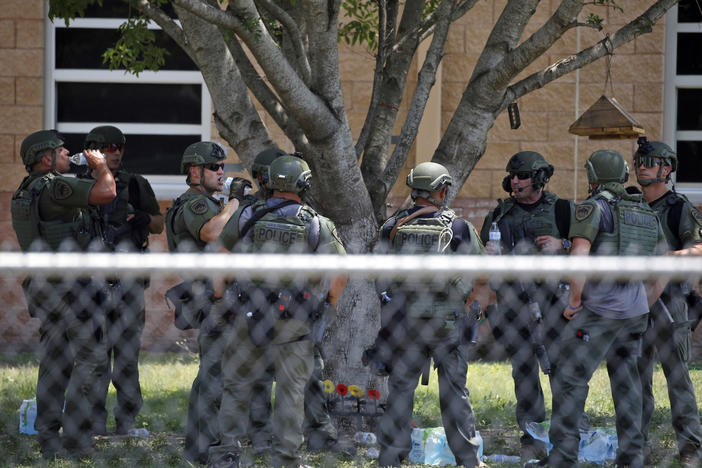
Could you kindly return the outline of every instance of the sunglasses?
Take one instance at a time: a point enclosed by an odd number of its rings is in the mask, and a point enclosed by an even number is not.
[[[531,178],[531,172],[510,172],[509,175],[510,179],[514,178],[515,174],[519,180],[525,180]]]
[[[119,144],[110,144],[102,147],[102,150],[115,151],[120,151],[123,149],[123,145]]]
[[[635,167],[638,167],[642,165],[647,168],[655,167],[661,164],[661,159],[657,157],[651,156],[635,156],[634,161]]]
[[[203,167],[211,171],[216,172],[224,168],[224,163],[210,163],[212,164],[207,164],[203,165]]]

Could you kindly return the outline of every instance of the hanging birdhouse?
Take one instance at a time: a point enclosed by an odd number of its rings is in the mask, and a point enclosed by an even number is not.
[[[637,138],[645,133],[641,124],[635,119],[617,102],[615,98],[602,95],[597,101],[578,118],[569,128],[570,133],[581,136],[587,136],[591,139],[630,139]]]

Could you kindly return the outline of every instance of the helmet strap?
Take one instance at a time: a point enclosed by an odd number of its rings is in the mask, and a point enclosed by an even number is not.
[[[51,153],[51,171],[54,172],[56,171],[56,156],[57,148],[52,148]]]

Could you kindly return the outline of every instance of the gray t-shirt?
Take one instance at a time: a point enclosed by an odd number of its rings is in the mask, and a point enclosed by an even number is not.
[[[625,319],[647,314],[649,310],[646,294],[643,282],[638,281],[627,283],[588,281],[585,285],[582,295],[582,302],[584,307],[603,317],[611,319]]]

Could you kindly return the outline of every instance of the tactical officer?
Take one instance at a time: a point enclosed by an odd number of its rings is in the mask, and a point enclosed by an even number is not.
[[[40,360],[37,387],[37,418],[35,423],[42,454],[46,458],[53,458],[63,446],[71,455],[90,452],[92,445],[90,414],[95,403],[96,395],[93,388],[100,379],[100,372],[105,366],[106,351],[103,337],[104,317],[98,303],[93,302],[99,296],[102,285],[85,278],[71,280],[55,277],[25,279],[23,287],[31,317],[40,318]],[[98,150],[85,150],[85,158],[95,174],[95,180],[85,180],[63,176],[70,168],[69,153],[61,136],[54,130],[43,130],[30,134],[21,144],[21,158],[29,173],[12,197],[11,205],[12,223],[23,251],[39,248],[55,251],[73,247],[84,251],[91,242],[100,237],[99,226],[92,214],[94,206],[109,203],[116,195],[115,182],[104,158]],[[63,426],[63,441],[58,435]]]
[[[651,445],[648,436],[654,405],[652,386],[654,357],[656,350],[667,380],[673,427],[675,431],[682,466],[699,466],[702,434],[696,400],[687,365],[689,359],[691,334],[686,297],[692,289],[688,283],[670,282],[659,299],[651,308],[649,326],[645,334],[642,356],[639,360],[639,370],[643,391],[643,412],[642,431],[646,440],[645,454],[650,454]],[[669,253],[673,255],[702,255],[702,214],[682,195],[668,188],[672,173],[677,169],[677,156],[667,144],[657,141],[649,142],[643,136],[639,141],[639,147],[634,156],[634,165],[638,182],[641,186],[644,199],[657,213],[666,237]]]
[[[536,441],[526,432],[526,424],[531,421],[542,422],[546,418],[544,398],[539,376],[539,364],[545,374],[553,374],[557,352],[553,344],[566,321],[561,315],[566,299],[565,283],[522,281],[518,282],[505,282],[495,285],[499,310],[489,308],[488,319],[495,338],[505,349],[510,359],[517,403],[516,414],[518,424],[521,429],[522,459],[533,459],[539,448]],[[569,246],[568,233],[573,206],[572,202],[562,199],[543,189],[555,170],[540,154],[532,151],[521,151],[512,156],[506,166],[507,175],[502,182],[503,189],[511,195],[505,200],[498,200],[498,206],[487,214],[481,230],[481,238],[490,254],[500,252],[513,255],[553,255],[566,254]],[[489,230],[494,222],[501,232],[501,246],[489,240]]]
[[[214,193],[223,189],[225,151],[217,142],[205,141],[189,145],[185,150],[181,162],[181,173],[185,175],[189,189],[176,199],[166,215],[166,229],[170,251],[208,250],[208,246],[215,243],[225,224],[240,205],[235,197],[222,207],[219,201],[213,197]],[[216,307],[206,316],[189,317],[182,326],[186,328],[199,328],[198,342],[200,359],[198,373],[193,383],[189,401],[184,454],[188,460],[206,464],[209,445],[217,440],[219,432],[216,418],[221,393],[220,374],[220,361],[223,342],[220,338],[225,327],[223,316]],[[193,282],[193,288],[207,288],[208,280]]]
[[[582,277],[570,279],[569,303],[563,313],[569,321],[561,336],[561,358],[554,378],[557,391],[553,396],[553,410],[549,437],[554,446],[547,459],[540,463],[560,467],[576,466],[580,436],[578,426],[588,392],[588,383],[600,362],[606,360],[616,412],[616,424],[619,446],[616,462],[617,466],[643,467],[643,436],[641,432],[641,391],[637,365],[641,336],[646,328],[649,306],[660,294],[663,284],[656,283],[651,286],[648,297],[642,281],[614,281],[586,280]],[[622,184],[628,180],[628,167],[620,153],[610,150],[597,150],[585,162],[590,188],[590,197],[576,207],[570,230],[572,242],[571,255],[649,255],[660,252],[659,244],[664,241],[664,235],[655,213],[643,200],[641,194],[629,194]]]
[[[313,452],[327,450],[352,454],[353,446],[339,442],[337,429],[333,424],[326,406],[326,396],[323,389],[322,374],[324,367],[324,362],[320,344],[315,341],[314,354],[314,360],[315,364],[313,374],[305,389],[305,417],[303,425],[308,450]],[[254,390],[251,403],[249,436],[251,440],[255,453],[260,453],[266,445],[270,446],[271,389],[274,378],[274,370],[271,365],[268,371],[268,378],[262,380]],[[271,148],[258,153],[252,165],[252,175],[258,186],[257,192],[242,199],[242,204],[265,200],[271,196],[272,192],[266,188],[269,166],[278,157],[288,155],[283,151],[277,148]],[[236,188],[237,192],[244,192],[240,188]],[[232,190],[236,189],[233,184]]]
[[[268,368],[272,364],[276,381],[275,408],[273,414],[273,466],[297,467],[300,460],[298,450],[303,440],[304,392],[314,367],[312,328],[320,308],[319,301],[324,298],[326,309],[334,309],[346,283],[344,279],[334,278],[328,288],[323,281],[292,280],[280,281],[258,280],[254,282],[239,281],[240,313],[236,313],[222,361],[224,389],[219,417],[222,434],[221,446],[210,449],[210,462],[216,466],[229,466],[241,457],[241,443],[247,431],[247,417],[255,386],[266,382]],[[241,207],[229,221],[220,238],[224,247],[231,251],[250,252],[345,253],[332,222],[304,204],[301,198],[310,185],[311,173],[306,162],[294,156],[287,155],[274,159],[269,168],[269,180],[265,185],[272,195],[264,201]]]
[[[107,417],[106,400],[110,380],[117,391],[117,404],[114,410],[117,434],[127,434],[132,427],[143,402],[139,381],[138,362],[141,336],[145,323],[144,292],[148,279],[113,279],[108,279],[106,304],[107,360],[108,365],[98,386],[99,401],[93,411],[95,433],[105,434]],[[158,202],[148,181],[140,175],[128,172],[122,168],[126,139],[123,133],[116,127],[108,125],[93,128],[85,138],[84,149],[99,149],[104,155],[116,183],[117,195],[110,203],[100,206],[98,210],[107,248],[111,250],[138,252],[147,251],[149,233],[157,234],[163,231],[163,219]],[[86,177],[93,178],[90,172]]]
[[[460,349],[464,334],[461,326],[466,316],[465,306],[473,287],[458,278],[446,284],[432,284],[412,282],[392,283],[387,292],[394,310],[392,321],[393,329],[379,334],[379,338],[389,336],[393,347],[388,385],[389,391],[386,409],[379,422],[378,439],[380,445],[379,466],[399,466],[410,450],[411,421],[414,393],[424,363],[432,357],[438,372],[442,419],[449,445],[459,465],[471,467],[480,465],[475,428],[475,420],[466,385],[467,359]],[[445,166],[431,162],[423,162],[413,169],[407,177],[407,184],[412,190],[413,207],[399,212],[388,219],[379,229],[379,251],[414,254],[482,254],[484,249],[473,226],[442,205],[452,179]]]

